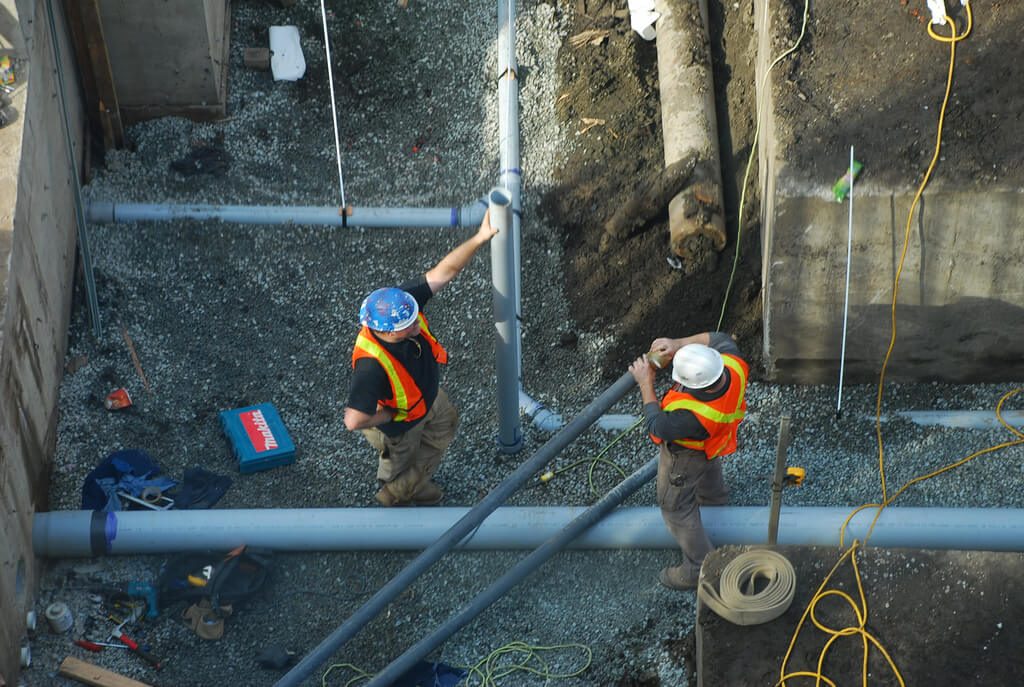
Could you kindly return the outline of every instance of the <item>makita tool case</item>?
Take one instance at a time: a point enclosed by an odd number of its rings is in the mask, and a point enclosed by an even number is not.
[[[270,402],[259,405],[219,412],[221,423],[239,463],[239,471],[244,474],[293,463],[295,459],[296,449],[275,407]]]

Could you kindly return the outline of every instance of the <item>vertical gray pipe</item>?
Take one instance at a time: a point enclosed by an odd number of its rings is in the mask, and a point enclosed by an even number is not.
[[[94,265],[91,255],[91,244],[88,221],[86,221],[81,179],[79,175],[79,160],[76,154],[72,134],[72,129],[67,107],[68,90],[65,83],[63,63],[60,47],[60,36],[57,29],[52,0],[45,2],[54,59],[54,68],[58,84],[58,98],[61,110],[64,137],[72,180],[73,205],[77,230],[76,234],[83,271],[89,317],[94,338],[99,339],[102,333],[101,320],[94,271]],[[65,12],[63,18],[66,31],[67,19]]]
[[[497,51],[499,152],[500,158],[499,185],[511,195],[513,272],[513,287],[515,311],[514,325],[514,338],[516,342],[516,380],[521,379],[521,350],[518,344],[520,340],[521,304],[521,183],[522,175],[520,166],[518,93],[515,22],[515,0],[497,0],[498,34]]]
[[[501,188],[494,188],[488,196],[491,225],[499,232],[490,242],[496,343],[497,403],[499,426],[497,442],[500,451],[507,454],[518,452],[524,446],[519,409],[520,380],[518,374],[519,348],[520,342],[517,335],[515,303],[511,195]]]
[[[627,372],[586,407],[581,413],[550,439],[530,458],[524,462],[465,515],[379,590],[337,629],[326,638],[276,683],[276,687],[295,687],[310,675],[406,589],[435,562],[456,546],[529,479],[547,464],[600,417],[607,410],[624,396],[636,384],[633,376]]]
[[[610,491],[597,503],[572,521],[568,525],[522,560],[489,587],[474,598],[468,605],[426,637],[407,650],[373,678],[365,687],[385,687],[392,684],[419,661],[470,622],[513,587],[601,519],[655,476],[659,458],[655,457]]]

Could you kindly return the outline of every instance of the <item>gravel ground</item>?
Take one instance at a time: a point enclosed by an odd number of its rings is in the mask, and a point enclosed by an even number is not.
[[[423,272],[472,230],[352,230],[178,222],[91,227],[104,335],[93,341],[83,306],[73,312],[67,374],[62,385],[58,442],[50,495],[53,510],[79,508],[81,483],[92,467],[117,448],[145,448],[172,478],[194,464],[232,477],[234,483],[218,508],[375,506],[374,460],[361,437],[346,432],[341,421],[359,302],[369,290]],[[337,72],[347,202],[357,205],[455,206],[482,195],[496,179],[498,165],[493,5],[413,2],[406,9],[395,3],[339,3],[330,21],[363,29],[332,40]],[[111,154],[86,191],[89,198],[114,201],[333,205],[339,203],[318,5],[307,1],[285,11],[254,1],[233,3],[230,120],[213,125],[167,118],[131,128],[136,150]],[[513,640],[544,646],[580,643],[594,652],[581,676],[552,682],[567,685],[691,685],[693,594],[666,591],[656,582],[658,568],[676,561],[670,550],[562,553],[447,643],[436,656],[447,663],[470,666]],[[27,685],[72,685],[54,673],[64,655],[78,655],[153,685],[272,684],[280,674],[257,668],[252,657],[267,643],[306,653],[412,558],[411,554],[313,553],[277,555],[268,592],[237,610],[221,642],[204,642],[187,630],[174,607],[140,629],[147,643],[169,661],[160,674],[116,649],[92,656],[69,644],[68,637],[39,632],[33,643],[35,665],[23,675]],[[524,387],[529,393],[569,419],[602,391],[608,374],[592,365],[610,335],[572,320],[562,286],[558,233],[534,214],[539,195],[553,184],[554,163],[574,144],[553,113],[558,84],[551,76],[565,31],[567,6],[527,1],[518,11],[524,195]],[[843,420],[835,419],[835,386],[787,387],[754,383],[739,453],[724,463],[735,505],[766,505],[780,415],[794,419],[790,463],[808,468],[806,485],[785,493],[791,505],[853,506],[878,498],[877,454],[873,426],[875,387],[845,387]],[[444,384],[462,412],[461,430],[437,476],[451,505],[472,505],[550,437],[527,425],[526,449],[514,457],[496,453],[489,268],[485,250],[429,308],[432,325],[452,354]],[[370,671],[378,669],[484,589],[524,553],[457,553],[446,557],[334,658]],[[908,491],[900,505],[1024,507],[1024,451],[1018,445]],[[293,466],[240,476],[217,421],[217,411],[261,402],[275,403],[301,453]],[[940,429],[893,418],[884,424],[890,486],[1011,437],[1007,432]],[[46,571],[38,611],[56,599],[71,604],[79,632],[91,607],[82,580],[154,579],[164,557],[124,557],[115,559],[54,561]],[[243,47],[264,42],[266,25],[299,25],[308,68],[301,82],[274,84],[269,74],[241,69]],[[927,384],[887,387],[884,409],[991,409],[1010,385],[958,386]],[[586,504],[594,501],[584,465],[540,487],[520,490],[513,505]],[[169,163],[219,138],[232,159],[226,176],[183,177],[168,170]],[[607,455],[629,473],[653,455],[649,442],[635,431]],[[561,466],[593,456],[615,436],[592,430],[555,460]],[[136,404],[116,414],[103,409],[103,397],[118,385],[128,387]],[[552,671],[572,672],[586,656],[571,647],[548,659]],[[121,332],[130,334],[151,389],[143,389]],[[615,472],[599,465],[594,486],[604,491],[616,482]],[[544,678],[516,672],[501,685],[542,685]],[[610,412],[637,413],[638,397],[632,393]],[[630,506],[653,503],[652,484],[630,499]],[[337,669],[322,684],[344,685],[354,674]],[[572,352],[557,345],[568,329],[581,340]]]

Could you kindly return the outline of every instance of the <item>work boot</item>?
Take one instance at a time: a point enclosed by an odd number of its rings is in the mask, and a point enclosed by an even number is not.
[[[663,568],[660,572],[659,577],[659,582],[665,587],[676,590],[687,590],[696,588],[698,580],[687,575],[682,566],[676,566]]]
[[[419,486],[413,496],[413,503],[417,505],[435,505],[441,502],[444,496],[443,490],[432,480],[428,480]]]

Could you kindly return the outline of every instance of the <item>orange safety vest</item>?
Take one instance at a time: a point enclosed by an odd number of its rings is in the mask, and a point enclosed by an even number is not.
[[[736,449],[737,428],[744,417],[746,409],[745,392],[749,368],[746,362],[732,354],[722,354],[723,363],[732,372],[733,380],[726,392],[720,397],[710,401],[699,401],[689,392],[670,389],[662,400],[661,407],[664,412],[680,410],[689,410],[696,418],[709,435],[705,440],[675,439],[673,443],[690,449],[704,452],[708,460],[733,453]],[[657,444],[661,444],[662,440],[652,434],[651,438]]]
[[[379,405],[396,409],[393,422],[413,422],[423,417],[427,411],[423,399],[423,393],[406,369],[373,335],[368,327],[364,326],[357,337],[352,357],[352,366],[355,367],[356,361],[362,358],[373,358],[385,371],[392,389],[392,399],[378,399]],[[447,352],[430,332],[426,318],[421,312],[417,317],[422,333],[429,343],[433,357],[439,364],[446,364],[448,360]]]

